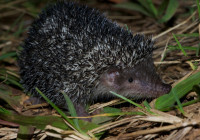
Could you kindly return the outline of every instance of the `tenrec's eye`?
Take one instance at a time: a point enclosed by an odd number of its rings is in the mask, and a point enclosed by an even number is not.
[[[133,78],[131,77],[128,79],[129,83],[132,83],[133,82]]]

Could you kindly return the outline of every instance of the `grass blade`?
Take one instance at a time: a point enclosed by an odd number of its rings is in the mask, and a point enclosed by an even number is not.
[[[200,51],[200,44],[199,42],[198,47],[196,51],[196,55],[198,58]]]
[[[173,36],[177,43],[182,52],[183,52],[184,56],[187,56],[187,54],[180,43],[174,33]]]
[[[172,91],[171,91],[177,103],[182,114],[184,114],[184,111],[181,103],[176,93],[177,92],[174,92],[173,88]]]
[[[130,2],[124,2],[126,3],[116,4],[115,7],[120,8],[132,10],[140,12],[145,15],[151,17],[153,17],[153,15],[147,11],[146,10],[145,8],[140,5],[136,3]]]
[[[77,114],[74,106],[72,102],[67,94],[63,92],[61,92],[64,96],[65,99],[70,113],[72,117],[77,117]],[[74,118],[76,119],[73,119],[74,124],[78,130],[79,132],[84,133],[81,129],[78,122],[78,119]]]
[[[161,4],[158,8],[158,16],[164,15],[163,14],[167,7],[169,0],[163,0]]]
[[[186,95],[188,92],[192,90],[194,85],[196,85],[200,83],[200,72],[197,72],[186,79],[177,84],[171,91],[169,94],[166,94],[158,98],[155,103],[155,108],[160,110],[164,110],[166,108],[172,107],[176,101],[176,98],[175,100],[174,95],[173,93],[174,91],[179,99]]]
[[[62,110],[61,110],[51,101],[37,88],[36,87],[36,91],[49,103],[61,116],[65,119],[73,126],[75,126],[72,120],[68,118]]]
[[[161,23],[168,21],[170,18],[171,20],[171,17],[175,14],[176,10],[177,9],[179,4],[178,1],[179,0],[169,0],[169,1],[166,11],[165,15],[158,21]]]
[[[18,82],[20,81],[19,77],[16,76],[14,72],[9,71],[5,69],[0,69],[0,82],[5,83],[8,85],[13,85],[20,88],[21,89],[23,89],[22,85]],[[14,74],[11,74],[12,73]]]
[[[143,110],[145,110],[145,108],[144,108],[140,105],[134,102],[129,99],[126,98],[112,91],[109,92],[116,96],[134,105],[142,109]]]
[[[187,34],[175,34],[176,37],[199,37],[199,33],[189,33]]]
[[[196,0],[198,10],[199,18],[200,20],[200,7],[199,0]]]
[[[83,131],[80,129],[78,122],[76,122],[75,120],[76,124],[74,122],[74,121],[73,121],[67,117],[63,111],[61,110],[52,102],[37,88],[36,87],[37,92],[52,106],[60,115],[70,123],[70,125],[74,127],[77,131],[86,136],[88,135]],[[69,102],[70,105],[70,107],[73,111],[72,107],[73,109],[72,105],[73,106],[72,102],[70,100],[71,104]],[[74,114],[74,115],[78,116],[75,114]]]
[[[147,2],[150,8],[152,13],[153,13],[154,17],[157,17],[158,16],[158,12],[153,3],[152,0],[147,0]]]
[[[183,46],[181,47],[185,50],[190,50],[197,51],[199,49],[196,47],[187,46]],[[168,48],[170,50],[180,50],[180,47],[178,46],[173,46],[169,45]]]
[[[25,116],[17,114],[14,112],[13,111],[5,112],[0,111],[0,119],[10,122],[11,122],[26,126],[35,126],[36,128],[44,130],[46,126],[47,125],[51,125],[55,127],[57,127],[64,130],[70,130],[69,126],[66,125],[66,123],[64,123],[63,118],[61,118],[57,116]],[[1,107],[0,109],[1,111]]]
[[[17,55],[17,53],[15,52],[10,52],[6,53],[0,56],[0,60],[1,60],[11,57],[16,57]]]
[[[139,0],[138,2],[144,7],[146,8],[148,12],[149,12],[156,18],[158,16],[158,12],[153,3],[152,0]]]

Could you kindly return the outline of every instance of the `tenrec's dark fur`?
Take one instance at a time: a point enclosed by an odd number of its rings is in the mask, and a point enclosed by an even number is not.
[[[65,104],[65,100],[60,92],[61,91],[66,92],[73,102],[79,104],[85,104],[100,95],[95,95],[96,86],[98,87],[100,75],[106,71],[110,66],[114,66],[120,69],[129,68],[133,67],[139,63],[152,58],[153,42],[150,38],[146,38],[142,35],[138,35],[133,36],[131,32],[121,27],[117,24],[108,19],[98,11],[86,6],[81,6],[72,2],[61,2],[45,9],[33,23],[28,32],[28,37],[24,42],[22,46],[23,50],[20,52],[19,61],[21,80],[25,90],[35,96],[40,96],[35,89],[37,87],[50,99],[56,104],[61,106]],[[110,93],[101,93],[101,96],[106,96]]]

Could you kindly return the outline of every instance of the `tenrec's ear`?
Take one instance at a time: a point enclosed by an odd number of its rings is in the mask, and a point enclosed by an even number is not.
[[[117,70],[112,70],[108,71],[101,76],[101,81],[102,79],[103,84],[107,85],[105,86],[113,87],[115,84],[116,79],[120,76],[120,72]]]

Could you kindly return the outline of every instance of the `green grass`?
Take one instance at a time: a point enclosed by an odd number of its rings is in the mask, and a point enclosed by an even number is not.
[[[137,11],[147,16],[155,18],[159,23],[163,23],[168,21],[172,18],[176,11],[179,5],[178,0],[162,0],[162,3],[158,6],[156,7],[153,2],[152,0],[140,0],[136,2],[126,2],[118,4],[115,5],[115,7],[126,9],[130,10]]]
[[[157,99],[155,104],[155,108],[161,110],[168,110],[169,108],[173,108],[175,103],[177,102],[175,101],[178,101],[178,104],[180,108],[182,108],[179,101],[177,100],[179,99],[180,99],[185,96],[188,92],[192,91],[194,86],[196,86],[200,84],[200,72],[196,72],[198,73],[192,75],[186,79],[177,84],[171,91],[170,93],[162,96]]]
[[[185,56],[189,56],[187,54],[180,43],[175,35],[173,33],[173,36],[177,43],[180,49],[184,55]]]

